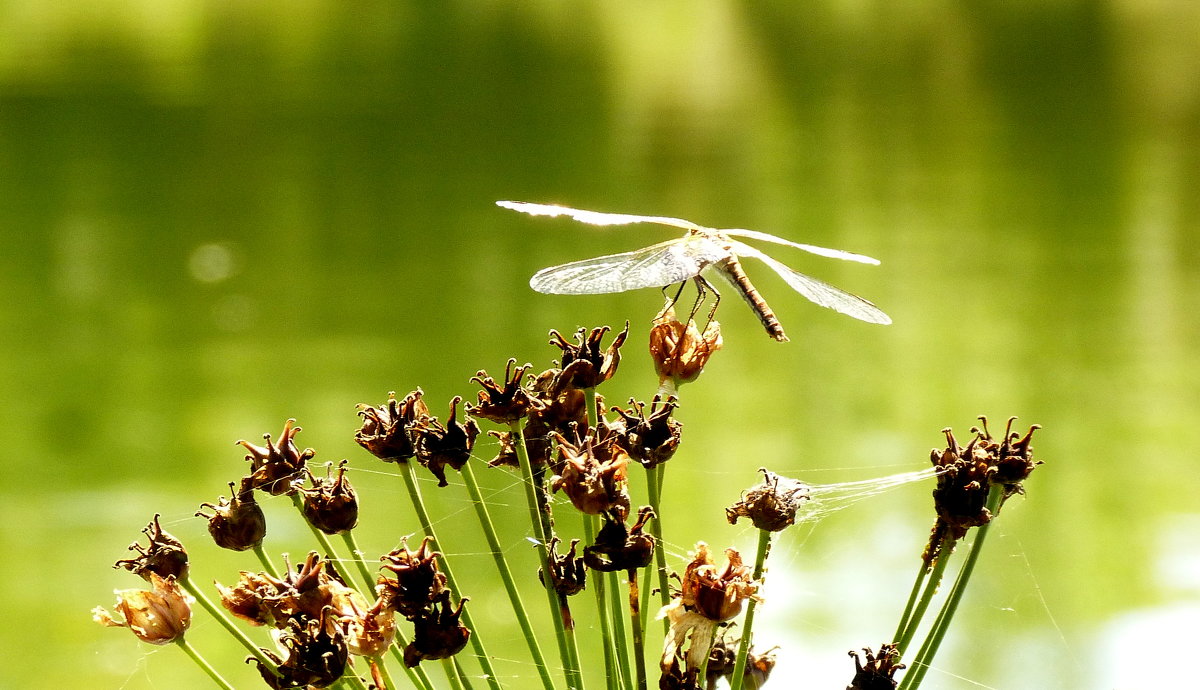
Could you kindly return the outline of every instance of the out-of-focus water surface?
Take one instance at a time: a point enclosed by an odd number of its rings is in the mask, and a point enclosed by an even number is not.
[[[257,439],[297,417],[319,460],[350,458],[364,510],[358,541],[374,554],[419,530],[393,467],[374,462],[352,443],[356,405],[420,386],[439,415],[452,395],[474,396],[477,369],[500,370],[508,356],[548,367],[547,330],[633,322],[620,373],[600,390],[615,404],[652,395],[656,383],[645,352],[648,322],[662,301],[656,290],[595,298],[539,296],[525,286],[542,266],[643,246],[672,236],[644,226],[604,230],[510,213],[491,205],[497,199],[551,201],[600,210],[682,216],[708,225],[751,228],[880,257],[880,268],[844,264],[778,247],[773,256],[877,302],[896,322],[873,327],[812,306],[760,266],[747,266],[793,338],[773,343],[735,297],[720,308],[725,344],[700,381],[683,389],[684,446],[669,466],[664,524],[675,568],[697,540],[753,550],[753,529],[725,524],[723,510],[764,466],[822,484],[922,469],[946,425],[965,435],[979,413],[1044,425],[1034,444],[1042,465],[998,521],[953,631],[925,685],[932,688],[1156,688],[1176,664],[1166,653],[1193,640],[1200,592],[1199,358],[1200,260],[1200,11],[1190,2],[888,3],[380,3],[0,2],[0,401],[6,478],[3,491],[4,687],[202,688],[210,683],[176,648],[154,649],[90,623],[88,609],[141,582],[110,567],[154,512],[191,547],[195,580],[231,582],[255,560],[212,548],[194,511],[244,471],[237,438]],[[779,687],[843,687],[853,673],[846,650],[881,644],[892,634],[932,518],[928,481],[874,497],[784,535],[775,546],[758,641],[779,645]],[[507,687],[537,683],[459,483],[424,487]],[[527,579],[534,559],[515,476],[480,467],[512,559]],[[190,639],[241,687],[254,687],[254,673],[213,622],[199,612]],[[268,500],[269,550],[301,560],[311,541],[284,499]],[[598,659],[590,596],[576,603],[585,655]],[[543,623],[540,595],[527,589],[526,602]],[[496,444],[486,436],[476,451],[488,460]]]

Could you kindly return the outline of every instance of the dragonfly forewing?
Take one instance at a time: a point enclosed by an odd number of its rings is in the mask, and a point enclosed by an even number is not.
[[[663,287],[695,277],[707,266],[730,256],[729,252],[720,245],[702,236],[687,236],[634,251],[578,261],[547,268],[537,272],[530,280],[530,286],[536,291],[548,294],[597,294],[614,293],[650,287]]]

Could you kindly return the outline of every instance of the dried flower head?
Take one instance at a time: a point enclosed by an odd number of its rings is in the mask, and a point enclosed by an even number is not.
[[[895,644],[889,643],[881,647],[878,655],[874,654],[870,648],[863,648],[867,663],[863,664],[857,652],[850,650],[849,655],[854,659],[856,672],[847,690],[894,690],[899,684],[893,679],[894,673],[907,667],[903,664],[898,663],[900,659],[900,654]]]
[[[684,606],[714,621],[721,622],[734,618],[741,612],[744,602],[751,598],[758,599],[759,583],[752,578],[751,568],[743,564],[740,554],[735,548],[726,549],[727,562],[724,568],[718,568],[713,562],[709,548],[704,542],[699,542],[692,561],[687,567],[682,580],[680,599]]]
[[[186,578],[189,569],[187,552],[179,540],[162,530],[159,520],[160,516],[156,514],[146,528],[141,531],[150,539],[146,548],[137,543],[131,544],[128,549],[138,554],[136,558],[119,560],[114,563],[114,568],[124,568],[151,582],[151,575],[156,574],[164,578],[169,576],[178,579]]]
[[[358,405],[358,413],[363,419],[362,427],[355,433],[355,441],[375,456],[387,462],[399,462],[414,456],[415,450],[409,435],[409,428],[420,419],[429,415],[429,409],[422,399],[423,392],[418,388],[397,402],[394,392],[389,392],[387,401],[383,406],[373,407],[364,403]]]
[[[764,468],[759,468],[764,477],[763,482],[745,491],[739,501],[726,509],[727,518],[730,524],[735,524],[740,517],[749,517],[758,529],[776,532],[794,524],[797,512],[802,502],[810,498],[810,487],[799,480],[783,477]]]
[[[344,619],[347,641],[350,653],[357,656],[372,657],[381,657],[394,642],[396,634],[395,612],[385,606],[384,602],[380,599],[369,609],[356,616]]]
[[[431,609],[414,620],[414,636],[412,642],[404,649],[404,661],[407,666],[414,667],[424,660],[433,660],[449,658],[463,649],[469,640],[471,632],[460,620],[467,598],[460,599],[456,608],[450,608],[450,591],[443,591]]]
[[[559,537],[552,537],[549,543],[548,556],[548,562],[551,582],[555,590],[562,596],[572,596],[584,590],[586,585],[586,568],[583,558],[576,555],[576,550],[579,540],[574,538],[570,544],[569,551],[565,554],[557,554],[557,547],[560,542]],[[545,583],[545,572],[539,568],[538,574],[540,582]]]
[[[339,534],[352,529],[357,525],[358,515],[358,502],[356,494],[350,482],[345,476],[347,460],[342,460],[339,464],[336,477],[331,476],[332,470],[331,464],[326,464],[327,474],[325,478],[319,479],[306,469],[312,487],[299,489],[303,497],[302,511],[305,517],[312,526],[329,535]]]
[[[326,617],[326,611],[341,617],[353,617],[366,610],[367,605],[361,594],[350,588],[333,573],[324,568],[325,563],[316,552],[310,552],[304,563],[294,571],[289,568],[283,580],[264,573],[241,572],[239,582],[231,588],[216,583],[222,605],[234,615],[255,625],[265,625],[281,630],[287,628],[292,620],[322,619],[333,625],[340,619]]]
[[[603,572],[609,572],[642,568],[648,565],[652,558],[655,545],[655,537],[644,532],[648,520],[655,517],[654,510],[647,505],[639,509],[638,518],[632,529],[626,527],[623,519],[617,520],[611,515],[605,515],[605,521],[598,534],[594,544],[584,548],[584,562],[593,569]]]
[[[431,539],[426,537],[416,552],[410,551],[405,540],[400,548],[382,556],[383,568],[392,572],[395,576],[394,580],[384,576],[379,577],[377,589],[381,601],[385,602],[386,607],[399,613],[407,619],[412,620],[425,614],[446,589],[446,576],[440,572],[437,562],[438,553],[430,550]]]
[[[701,333],[692,319],[685,324],[678,321],[673,310],[668,308],[655,319],[649,338],[649,348],[661,384],[666,385],[669,381],[674,388],[698,378],[712,354],[722,347],[719,323],[712,319]]]
[[[273,627],[282,627],[297,611],[294,593],[289,583],[266,574],[241,571],[238,583],[231,587],[227,587],[219,583],[215,583],[222,605],[235,616],[254,625]]]
[[[316,618],[290,620],[277,640],[285,658],[270,652],[265,652],[278,666],[278,676],[255,658],[261,676],[268,686],[277,690],[308,687],[327,687],[340,679],[345,672],[349,659],[349,647],[345,636],[336,624],[325,617],[335,615],[329,612]]]
[[[139,639],[150,644],[161,645],[179,641],[190,626],[192,598],[182,591],[174,576],[163,577],[151,571],[148,578],[153,588],[149,591],[134,589],[116,591],[115,616],[100,606],[92,610],[95,622],[108,627],[126,627]]]
[[[592,329],[589,333],[581,328],[574,334],[578,344],[569,343],[561,334],[554,330],[550,332],[550,343],[559,347],[563,352],[561,378],[572,387],[582,389],[593,388],[610,379],[615,373],[620,360],[620,348],[628,336],[629,324],[627,320],[624,330],[617,334],[607,349],[601,350],[602,337],[611,329],[607,326]]]
[[[648,469],[668,460],[674,455],[680,443],[682,424],[671,416],[677,407],[677,398],[673,396],[668,397],[665,402],[657,394],[651,402],[649,418],[645,415],[646,405],[633,399],[629,400],[630,408],[627,412],[616,407],[611,408],[620,415],[624,422],[624,426],[621,432],[621,444],[628,452],[632,458]]]
[[[293,495],[303,483],[306,463],[315,456],[315,451],[311,449],[299,450],[294,441],[294,437],[302,428],[295,426],[295,419],[288,419],[285,424],[277,445],[273,443],[270,434],[264,434],[265,446],[260,447],[243,440],[236,441],[249,452],[245,459],[251,463],[251,477],[254,488],[264,491],[273,495]]]
[[[558,443],[560,475],[553,477],[551,483],[551,491],[562,490],[577,509],[586,514],[595,515],[614,513],[623,521],[629,510],[629,496],[625,486],[628,455],[615,441],[615,437],[611,436],[597,444],[590,429],[585,439],[579,443],[572,443],[555,431],[553,435]]]
[[[199,511],[195,515],[207,519],[209,533],[219,547],[236,551],[243,551],[261,545],[266,533],[265,516],[260,506],[256,502],[250,477],[244,477],[241,482],[241,488],[235,490],[235,485],[230,482],[231,498],[219,497],[217,504],[201,503],[201,507],[213,510],[212,516]]]
[[[451,400],[449,418],[444,426],[433,416],[424,416],[411,427],[411,435],[417,459],[421,464],[429,469],[439,481],[439,487],[448,486],[444,467],[448,466],[455,470],[460,470],[470,457],[479,428],[473,419],[467,418],[465,423],[457,422],[457,406],[463,399],[457,396]]]
[[[506,366],[503,386],[499,384],[482,369],[470,380],[481,385],[483,389],[478,394],[479,405],[474,406],[468,405],[467,411],[470,415],[505,424],[519,420],[527,416],[531,409],[539,409],[543,404],[531,395],[523,386],[523,379],[532,366],[528,364],[517,367],[515,359],[509,359]]]

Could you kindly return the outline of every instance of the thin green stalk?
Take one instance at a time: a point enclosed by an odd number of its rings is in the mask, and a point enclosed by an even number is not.
[[[551,537],[546,520],[543,516],[535,478],[526,447],[521,423],[517,421],[509,422],[509,428],[522,475],[531,525],[538,540],[537,549],[543,573],[549,574],[549,541]],[[581,683],[581,673],[573,664],[558,595],[549,576],[543,578],[551,618],[554,625],[565,676],[568,688],[581,688]]]
[[[481,527],[487,540],[495,564],[502,580],[543,685],[548,690],[554,690],[554,685],[531,623],[523,605],[515,580],[505,558],[501,543],[497,535],[472,468],[469,461],[460,470]]]
[[[197,600],[206,611],[211,615],[250,652],[258,662],[265,666],[273,674],[278,675],[278,665],[268,657],[245,633],[238,628],[224,611],[216,606],[203,592],[194,585],[189,577],[185,577],[178,580],[181,587]]]
[[[757,601],[751,598],[748,604],[738,652],[731,681],[731,690],[741,690],[743,684],[748,655],[751,644],[754,619]],[[769,554],[773,532],[768,530],[760,529],[753,576],[754,580],[761,582],[765,567],[765,562]]]
[[[325,533],[310,523],[307,518],[302,518],[322,548],[327,563],[347,586],[353,587],[352,581],[345,570],[344,564],[340,563],[336,550]],[[293,504],[303,517],[303,500],[298,491],[291,495]]]
[[[927,609],[939,587],[953,548],[954,540],[947,536],[943,540],[938,552],[937,559],[928,574],[922,594],[910,616],[905,629],[896,642],[898,652],[902,657],[911,642]]]
[[[651,533],[655,538],[655,558],[661,605],[665,607],[670,604],[670,591],[668,581],[668,575],[665,560],[665,552],[662,534],[661,489],[665,472],[665,464],[661,463],[647,471],[648,498],[655,515],[649,524]],[[663,619],[664,634],[669,634],[669,622]]]
[[[404,481],[425,536],[431,540],[440,553],[442,543],[437,537],[420,493],[413,464],[410,460],[399,463]],[[468,609],[464,608],[462,614],[462,621],[472,632],[470,639],[480,665],[492,690],[500,690],[500,684],[491,663],[491,658],[484,647],[479,630],[473,623]],[[463,591],[457,584],[448,560],[442,552],[440,561],[441,571],[446,577],[447,585],[461,597]]]
[[[363,682],[353,670],[348,667],[343,675],[341,679],[345,684],[356,690],[367,690],[366,686]]]
[[[444,672],[448,679],[452,690],[463,690],[464,684],[460,678],[460,670],[454,662],[453,658],[441,659]]]
[[[993,484],[989,491],[986,507],[993,518],[979,528],[970,551],[943,606],[932,628],[900,685],[900,690],[916,690],[925,676],[958,608],[977,561],[988,532],[998,513],[1004,494],[1005,487],[1000,484]]]
[[[902,614],[896,631],[892,639],[893,642],[899,642],[908,628],[913,622],[912,617],[913,611],[924,582],[931,570],[929,564],[923,560],[921,565]]]
[[[378,676],[378,680],[382,682],[384,687],[376,690],[393,690],[396,686],[389,672],[382,656],[369,659],[369,666],[373,671],[373,681],[376,672]]]
[[[597,403],[597,397],[595,393],[595,387],[584,389],[586,411],[588,427],[592,429],[597,429],[598,420],[600,416]],[[593,437],[598,432],[593,431]]]
[[[629,646],[625,630],[623,609],[625,608],[621,601],[619,581],[615,572],[597,573],[596,574],[607,579],[606,586],[608,590],[610,605],[610,613],[613,623],[612,633],[616,644],[616,660],[623,687],[632,689],[633,683],[630,666]]]
[[[280,577],[272,562],[265,552],[261,543],[253,546],[253,551],[258,558],[266,573],[276,580],[280,579]]]
[[[210,663],[206,660],[185,640],[184,636],[180,636],[175,640],[175,644],[183,650],[197,665],[201,667],[218,686],[227,690],[234,690],[233,686],[228,683],[216,670]]]
[[[599,571],[591,571],[592,586],[597,606],[597,612],[600,623],[602,647],[605,665],[606,690],[617,690],[620,684],[613,654],[613,642],[611,628],[611,621],[608,610],[605,583],[605,579]],[[596,537],[596,516],[582,513],[585,545],[591,545],[595,543]]]
[[[645,653],[644,634],[641,619],[637,573],[637,568],[628,570],[628,581],[629,593],[628,597],[634,650],[634,657],[637,685],[637,690],[647,690],[648,685],[645,661]]]
[[[423,667],[419,664],[413,668],[408,667],[404,660],[403,649],[408,646],[408,642],[402,633],[397,628],[396,639],[396,643],[392,645],[389,649],[393,656],[408,673],[410,679],[416,687],[422,690],[433,690],[434,686]]]

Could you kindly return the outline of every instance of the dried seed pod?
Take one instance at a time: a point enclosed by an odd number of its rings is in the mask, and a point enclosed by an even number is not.
[[[303,429],[295,425],[295,419],[288,419],[285,424],[277,445],[273,443],[270,434],[264,434],[265,446],[256,446],[244,440],[238,440],[237,444],[242,445],[249,453],[245,459],[251,463],[251,478],[254,488],[264,491],[273,495],[293,495],[302,484],[307,461],[315,457],[315,451],[311,449],[299,450],[294,441],[295,435]]]
[[[180,541],[162,530],[159,520],[160,516],[156,514],[150,523],[141,531],[149,538],[149,543],[145,548],[135,542],[127,548],[139,554],[136,558],[119,560],[114,563],[114,568],[124,568],[150,582],[152,573],[165,578],[169,576],[178,579],[186,578],[189,570],[188,555]]]
[[[727,520],[734,525],[740,517],[749,517],[757,529],[775,532],[794,524],[797,512],[803,501],[810,499],[810,487],[799,480],[791,479],[760,468],[764,477],[763,482],[743,492],[741,499],[726,509]]]
[[[241,489],[234,490],[235,485],[230,482],[231,498],[219,497],[217,504],[203,503],[201,507],[213,510],[212,516],[198,511],[195,516],[207,518],[209,533],[219,547],[236,551],[243,551],[260,546],[266,534],[266,526],[265,515],[255,499],[251,477],[244,477],[241,482]]]
[[[389,392],[387,401],[383,406],[373,407],[364,403],[358,405],[358,413],[363,419],[362,427],[355,433],[355,441],[375,456],[387,462],[399,462],[415,456],[415,449],[409,435],[410,428],[420,419],[429,415],[429,409],[422,399],[423,392],[418,388],[398,402],[394,392]]]
[[[330,476],[331,466],[327,465],[327,476],[323,479],[317,479],[306,467],[306,472],[313,487],[299,489],[303,497],[302,511],[305,517],[312,526],[329,535],[341,534],[352,529],[357,525],[358,515],[358,502],[356,494],[350,482],[345,476],[347,460],[341,460],[336,477]]]
[[[174,576],[163,577],[151,571],[148,578],[154,588],[150,591],[134,589],[118,591],[115,607],[116,617],[100,606],[93,609],[93,619],[102,625],[110,627],[126,627],[139,639],[150,644],[161,645],[179,641],[190,626],[192,598],[182,591]]]

